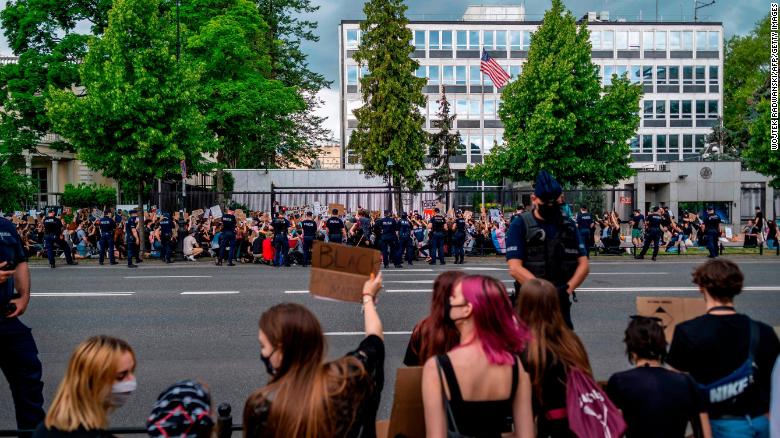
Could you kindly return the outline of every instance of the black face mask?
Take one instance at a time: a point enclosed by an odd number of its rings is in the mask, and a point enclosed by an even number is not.
[[[270,376],[274,376],[276,374],[276,370],[273,366],[270,359],[273,354],[276,350],[274,349],[267,357],[262,355],[262,352],[260,356],[262,361],[265,366],[267,372]]]
[[[468,305],[468,303],[453,305],[450,302],[448,298],[444,304],[444,317],[446,321],[452,324],[457,320],[466,319],[465,317],[463,318],[452,319],[450,315],[451,310],[454,308],[464,307]]]
[[[544,203],[538,206],[540,216],[546,221],[551,222],[557,222],[562,220],[561,204],[558,204],[556,201],[551,203]]]

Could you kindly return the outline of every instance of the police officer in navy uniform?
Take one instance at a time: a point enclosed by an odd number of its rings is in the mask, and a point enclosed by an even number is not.
[[[716,214],[713,206],[708,206],[707,211],[707,215],[704,223],[706,242],[709,253],[708,258],[716,258],[718,255],[718,244],[721,233],[721,218]]]
[[[48,259],[51,268],[55,268],[56,264],[55,265],[54,245],[58,246],[63,251],[68,265],[77,265],[78,263],[73,261],[71,250],[69,246],[62,237],[63,229],[63,225],[60,219],[55,216],[55,210],[50,210],[48,216],[43,222],[45,235],[44,236]]]
[[[313,219],[313,213],[310,211],[306,211],[305,220],[301,221],[300,225],[303,232],[303,265],[304,267],[308,266],[311,261],[311,254],[313,243],[316,237],[317,228],[317,224]]]
[[[411,234],[412,230],[412,224],[408,217],[408,213],[402,213],[399,222],[398,220],[399,230],[399,250],[398,259],[400,264],[405,259],[410,267],[413,265],[414,251],[414,242]]]
[[[446,219],[440,214],[440,209],[435,207],[434,212],[435,214],[430,218],[431,235],[430,242],[431,262],[428,263],[435,266],[437,257],[438,256],[441,265],[445,265],[444,252],[444,243]]]
[[[140,241],[137,226],[137,210],[134,209],[130,211],[130,215],[125,225],[125,238],[127,250],[127,258],[128,268],[137,268],[137,265],[133,264],[133,259],[134,257],[140,262],[138,251],[140,250],[139,243]]]
[[[279,210],[276,217],[271,224],[274,234],[273,243],[275,251],[274,261],[274,265],[278,267],[282,265],[289,266],[290,262],[288,258],[289,249],[288,230],[292,224],[284,217],[285,213],[281,210]]]
[[[161,255],[161,260],[166,263],[173,263],[171,258],[173,251],[172,245],[174,226],[174,222],[169,212],[164,212],[160,220],[160,232],[162,248]]]
[[[537,178],[531,200],[535,207],[532,211],[528,211],[515,218],[510,225],[506,238],[507,250],[506,256],[510,273],[515,280],[515,298],[522,293],[522,285],[531,279],[542,278],[554,284],[557,288],[563,317],[568,327],[573,328],[571,316],[571,298],[576,299],[575,291],[584,281],[589,271],[589,264],[585,248],[575,223],[562,212],[562,187],[547,171],[541,171]]]
[[[110,210],[104,210],[104,216],[97,221],[100,232],[100,249],[99,264],[103,266],[105,258],[105,252],[108,251],[109,260],[111,265],[119,264],[115,261],[114,250],[114,232],[116,228],[116,222],[112,219]]]
[[[576,217],[576,222],[581,239],[585,245],[588,258],[590,255],[591,242],[593,241],[593,233],[595,225],[592,214],[589,211],[587,206],[582,205],[581,210]]]
[[[0,366],[10,388],[15,408],[17,428],[21,430],[31,430],[44,420],[43,399],[42,367],[38,357],[38,350],[30,329],[18,319],[26,312],[30,298],[30,274],[24,249],[14,224],[4,218],[0,218]]]
[[[456,218],[454,222],[454,232],[452,242],[453,247],[452,251],[455,258],[454,264],[463,264],[465,255],[464,248],[466,237],[466,221],[461,210],[457,210],[456,214]]]
[[[343,221],[337,216],[339,211],[338,209],[332,209],[332,216],[326,221],[325,226],[328,231],[328,241],[331,243],[342,243],[344,239],[345,230],[345,226]]]
[[[645,221],[646,233],[643,248],[639,255],[634,258],[639,259],[643,259],[650,246],[650,241],[654,242],[652,260],[655,261],[658,253],[660,243],[663,233],[661,228],[664,223],[664,218],[660,212],[660,207],[654,206],[650,214],[645,217]]]
[[[391,257],[395,267],[398,268],[402,267],[398,255],[398,224],[394,218],[390,215],[392,214],[390,210],[385,210],[385,216],[381,220],[382,233],[381,236],[381,249],[384,267],[388,268]]]
[[[228,253],[228,262],[227,266],[236,266],[233,262],[233,258],[235,254],[236,240],[235,228],[237,223],[233,208],[228,208],[227,213],[222,216],[221,220],[223,228],[222,229],[219,255],[215,265],[222,266],[222,261],[225,257],[226,248],[229,247],[230,249]]]

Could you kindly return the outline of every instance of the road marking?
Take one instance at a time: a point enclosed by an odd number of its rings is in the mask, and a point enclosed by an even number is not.
[[[238,294],[241,292],[239,291],[189,291],[187,292],[181,292],[180,295],[221,295]]]
[[[127,279],[151,279],[172,278],[213,278],[209,275],[157,275],[155,276],[126,276],[122,278]]]
[[[33,292],[30,296],[37,297],[94,297],[117,296],[131,296],[136,292],[62,292],[58,293],[50,292],[43,292],[37,293]]]
[[[355,331],[353,332],[325,332],[324,334],[327,336],[365,336],[365,331]],[[383,332],[384,335],[409,335],[413,332],[409,331],[391,331],[387,332]]]
[[[388,284],[392,284],[390,283],[397,284],[433,284],[435,280],[391,280],[389,281],[385,281],[382,283]],[[512,283],[515,281],[513,280],[502,280],[502,282],[507,283]]]
[[[458,269],[468,271],[506,271],[509,269],[505,268],[483,267],[464,267],[460,268],[455,268]]]
[[[666,272],[591,272],[587,275],[645,275],[670,275]]]
[[[390,290],[386,290],[383,292],[392,293],[423,293],[428,292],[426,293],[430,293],[433,291],[430,289],[388,289]]]
[[[403,268],[393,269],[387,268],[382,270],[383,273],[393,273],[414,272],[432,272],[435,270],[431,269],[411,269]]]
[[[675,292],[699,292],[699,287],[624,287],[602,288],[589,288],[578,288],[576,292],[668,292],[666,291]],[[743,287],[743,291],[780,291],[780,286],[750,286],[748,287]]]
[[[285,294],[308,294],[309,292],[309,290],[289,290],[285,291]]]

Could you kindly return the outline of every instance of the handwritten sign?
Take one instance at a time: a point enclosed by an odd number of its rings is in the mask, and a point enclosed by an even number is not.
[[[328,213],[330,213],[335,209],[339,210],[338,211],[337,215],[340,216],[344,215],[346,210],[346,207],[342,204],[334,203],[332,203],[328,205]]]
[[[363,286],[372,273],[378,274],[380,266],[380,253],[376,250],[315,241],[312,250],[312,267],[309,288],[310,293],[314,296],[350,302],[361,302]]]
[[[643,316],[661,318],[661,324],[665,331],[665,336],[668,342],[671,342],[673,335],[675,326],[678,324],[699,316],[706,312],[705,304],[703,299],[699,298],[661,297],[637,297],[636,300],[637,313]]]
[[[216,219],[218,219],[222,217],[222,211],[220,205],[216,205],[210,208],[210,216]]]

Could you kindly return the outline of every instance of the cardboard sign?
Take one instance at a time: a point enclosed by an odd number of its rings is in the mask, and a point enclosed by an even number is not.
[[[328,212],[326,213],[330,214],[334,209],[337,209],[338,211],[337,215],[339,216],[343,216],[345,214],[346,210],[345,205],[336,203],[332,203],[328,205]]]
[[[218,219],[222,217],[222,211],[220,206],[218,205],[217,205],[210,208],[210,216],[215,218]]]
[[[468,220],[472,219],[473,215],[473,212],[469,210],[464,212],[464,219]]]
[[[192,212],[192,216],[194,217],[198,217],[203,215],[204,214],[204,210],[202,209],[197,209]]]
[[[491,209],[489,210],[491,222],[496,222],[496,223],[500,222],[500,220],[501,214],[499,209]]]
[[[14,215],[12,218],[12,223],[17,225],[22,223],[21,219],[18,217]]]
[[[704,300],[700,298],[660,297],[636,297],[637,314],[644,316],[660,318],[668,342],[672,341],[675,326],[680,323],[704,314],[706,311]]]
[[[401,367],[397,369],[392,409],[388,427],[387,437],[425,438],[425,420],[422,393],[422,367]]]
[[[439,201],[433,200],[423,200],[422,203],[423,210],[432,210],[437,206],[438,202]]]
[[[448,210],[447,215],[448,217],[453,218],[455,217],[455,210],[451,208],[451,209]]]
[[[312,250],[312,265],[309,288],[311,294],[320,297],[343,301],[362,302],[362,292],[365,281],[369,279],[371,274],[378,274],[380,267],[380,252],[376,250],[315,241]]]
[[[35,223],[35,218],[33,217],[28,217],[27,219],[27,223],[31,225],[34,225]]]

